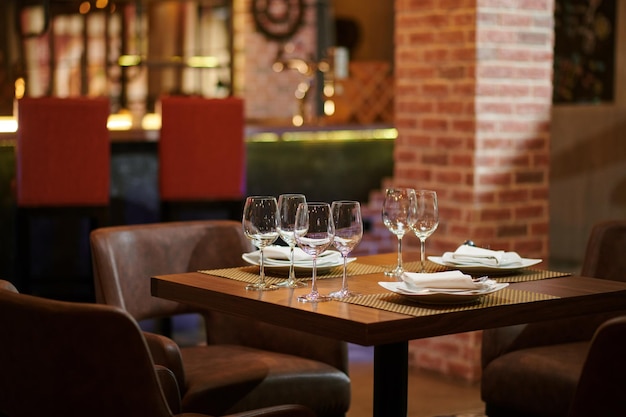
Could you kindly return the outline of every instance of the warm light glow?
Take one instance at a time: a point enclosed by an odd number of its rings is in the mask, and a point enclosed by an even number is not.
[[[154,113],[148,113],[143,117],[142,122],[142,128],[145,130],[160,130],[161,126],[161,118],[160,114]]]
[[[282,135],[282,141],[306,141],[315,140],[338,141],[361,140],[367,139],[384,140],[393,140],[397,138],[398,133],[396,128],[382,128],[378,129],[344,130],[303,131],[285,132]]]
[[[95,7],[96,5],[96,8],[102,9],[106,8],[108,4],[108,0],[96,0]]]
[[[188,59],[187,64],[189,67],[200,68],[216,68],[219,64],[217,57],[211,56],[193,56]]]
[[[305,98],[307,93],[309,89],[309,84],[305,82],[300,82],[294,94],[296,98],[301,100],[301,99]]]
[[[328,116],[330,116],[334,114],[335,112],[335,104],[333,100],[327,100],[325,101],[324,102],[324,114]]]
[[[81,3],[79,7],[79,13],[83,14],[87,14],[90,10],[91,6],[89,2],[87,1],[85,1]]]
[[[24,78],[19,77],[21,78],[16,79],[15,84],[15,97],[16,99],[20,99],[24,97],[25,91],[25,82]]]
[[[0,133],[13,133],[17,131],[18,124],[16,118],[12,116],[0,116]]]
[[[304,122],[304,120],[302,116],[300,115],[294,115],[292,119],[292,122],[294,126],[302,126]]]
[[[132,66],[136,66],[140,64],[141,62],[141,57],[138,55],[121,55],[118,60],[118,64],[121,66],[125,67]]]
[[[128,113],[118,113],[109,115],[107,123],[107,127],[109,130],[116,131],[130,130],[132,127],[132,115]]]
[[[332,97],[335,93],[335,89],[333,84],[329,83],[326,83],[323,88],[323,92],[326,97]]]

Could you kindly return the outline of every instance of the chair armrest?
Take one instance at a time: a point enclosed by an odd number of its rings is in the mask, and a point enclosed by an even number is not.
[[[161,365],[155,365],[155,369],[161,388],[161,390],[170,409],[173,414],[176,414],[180,412],[181,402],[179,387],[174,374],[171,370]]]
[[[164,336],[144,331],[143,334],[155,365],[160,365],[168,369],[174,374],[179,390],[179,396],[185,388],[185,377],[182,359],[179,347],[174,341]]]
[[[526,324],[509,326],[484,330],[482,334],[481,361],[483,370],[492,360],[498,357],[509,351],[511,346],[515,340],[523,331],[526,326]]]
[[[623,353],[626,346],[626,316],[621,316],[607,321],[601,325],[594,336],[581,374],[573,401],[570,407],[568,417],[584,417],[592,415],[606,416],[621,412],[617,410],[624,410],[624,373],[626,369],[626,358]]]
[[[307,407],[300,405],[282,405],[274,406],[232,414],[224,417],[315,417],[315,413]]]
[[[588,341],[592,338],[598,327],[607,320],[618,315],[624,315],[625,311],[618,312],[602,313],[548,321],[484,330],[483,333],[481,359],[483,369],[493,360],[502,355],[509,352],[533,347]]]

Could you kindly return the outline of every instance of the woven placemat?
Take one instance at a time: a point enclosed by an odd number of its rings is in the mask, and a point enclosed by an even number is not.
[[[243,267],[208,270],[201,270],[197,272],[231,279],[248,283],[256,283],[259,279],[259,266],[246,266]],[[369,265],[356,262],[352,262],[348,264],[347,271],[349,276],[372,274],[384,272],[386,268],[382,266],[374,265]],[[317,279],[325,279],[341,277],[343,273],[342,267],[336,267],[317,274]],[[284,281],[287,277],[273,275],[266,271],[266,282],[270,284],[277,284]],[[297,273],[297,278],[304,281],[311,280],[311,274]]]
[[[489,276],[489,278],[501,283],[513,283],[530,281],[569,276],[571,273],[534,269],[530,268],[525,268],[508,275],[497,275]],[[450,268],[434,263],[430,261],[426,261],[425,265],[425,269],[427,273],[440,272],[450,270]],[[419,271],[421,267],[421,263],[418,261],[414,262],[406,262],[402,264],[406,271]],[[384,265],[385,270],[392,269],[396,265]]]
[[[378,309],[417,317],[433,315],[441,313],[469,310],[478,308],[484,308],[503,305],[546,300],[559,298],[554,296],[527,291],[512,289],[507,287],[498,292],[486,295],[471,303],[450,305],[446,304],[420,304],[398,294],[392,293],[384,293],[363,295],[346,298],[338,300],[339,301]]]

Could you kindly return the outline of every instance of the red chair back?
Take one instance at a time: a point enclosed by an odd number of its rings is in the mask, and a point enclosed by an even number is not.
[[[18,101],[18,120],[19,124],[16,156],[17,172],[17,202],[20,207],[57,206],[100,206],[109,204],[110,164],[110,145],[107,123],[109,112],[109,100],[102,98],[46,98],[23,98]]]
[[[161,101],[162,115],[162,124],[159,145],[159,161],[160,167],[159,186],[161,201],[202,201],[240,199],[245,193],[245,178],[244,110],[243,101],[238,98],[210,99],[195,97],[163,97]]]

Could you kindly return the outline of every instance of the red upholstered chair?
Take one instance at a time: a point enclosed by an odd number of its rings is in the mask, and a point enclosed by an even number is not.
[[[66,244],[67,237],[75,231],[80,234],[79,220],[88,219],[90,229],[108,224],[109,187],[110,181],[110,142],[106,124],[109,113],[109,99],[99,98],[24,98],[18,101],[18,122],[16,157],[17,219],[17,271],[20,290],[25,293],[37,293],[31,272],[34,261],[41,261],[41,257],[34,259],[31,255],[34,243],[44,248],[41,252],[68,268],[87,256],[85,272],[88,276],[80,282],[45,282],[46,286],[57,286],[50,295],[54,296],[58,293],[78,293],[92,296],[93,290],[89,258],[88,233],[84,233],[82,255],[63,251],[67,247],[81,247],[79,242],[73,246]],[[32,226],[43,219],[62,223],[61,233],[54,234],[54,241],[33,234],[39,231]],[[64,255],[71,259],[61,263],[58,259]],[[70,271],[64,270],[64,276],[71,275]]]
[[[198,97],[164,96],[161,101],[162,124],[159,143],[159,187],[163,220],[194,220],[206,218],[209,211],[213,213],[209,218],[223,218],[240,219],[246,179],[245,170],[244,115],[243,100],[238,98],[210,99]]]

